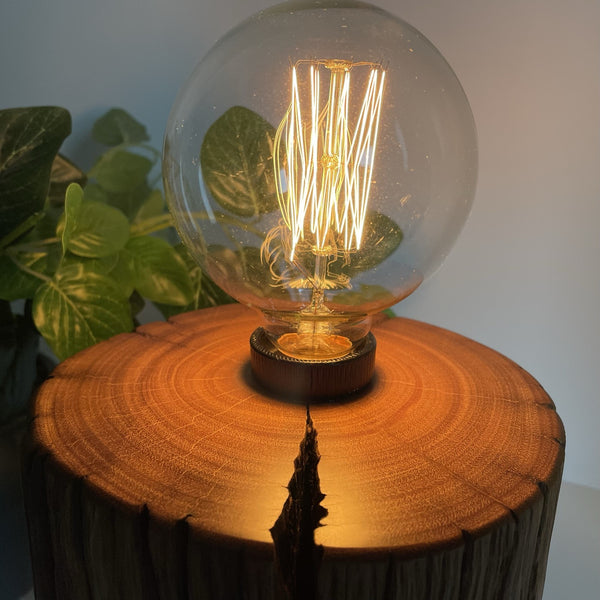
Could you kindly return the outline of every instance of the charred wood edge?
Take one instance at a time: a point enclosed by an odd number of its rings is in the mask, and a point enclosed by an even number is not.
[[[91,476],[73,473],[29,434],[26,439],[22,464],[22,476],[28,525],[36,600],[90,600],[97,598],[121,600],[169,598],[175,600],[187,600],[193,597],[233,600],[247,597],[248,588],[257,585],[258,578],[269,588],[283,590],[276,577],[273,565],[273,548],[271,543],[246,544],[229,536],[206,532],[194,526],[192,514],[176,519],[152,512],[146,504],[134,505],[119,501],[95,485]]]
[[[64,563],[65,553],[52,538],[60,535],[62,540],[72,539],[77,548],[76,537],[65,538],[58,526],[67,524],[67,529],[78,529],[77,520],[58,521],[52,507],[67,508],[61,502],[70,498],[109,516],[104,522],[114,526],[115,519],[133,521],[135,530],[139,518],[142,533],[141,544],[149,544],[150,548],[140,550],[151,557],[154,574],[146,574],[145,578],[155,577],[161,591],[148,593],[142,588],[134,595],[126,595],[120,588],[121,583],[113,571],[114,565],[103,565],[103,573],[116,588],[111,599],[164,597],[186,599],[202,590],[200,597],[229,599],[247,597],[248,585],[258,586],[258,580],[247,580],[249,570],[262,565],[261,559],[253,563],[256,548],[246,549],[223,536],[198,534],[189,519],[194,515],[188,515],[178,520],[168,520],[150,512],[145,505],[135,506],[119,502],[96,487],[89,478],[75,475],[49,454],[45,448],[37,446],[24,462],[26,502],[36,510],[33,530],[30,518],[31,539],[37,538],[38,542],[32,550],[37,553],[42,569],[34,572],[38,600],[72,599],[87,600],[90,585],[87,579],[80,590],[65,591],[62,578],[77,579],[80,566],[77,556],[74,564]],[[387,552],[383,549],[373,553],[361,551],[360,558],[353,549],[346,552],[351,565],[358,557],[361,565],[366,561],[382,559],[385,591],[381,598],[400,598],[407,593],[403,581],[409,572],[412,581],[411,554],[422,566],[417,569],[420,574],[451,568],[446,562],[455,547],[462,546],[455,572],[460,572],[460,590],[470,597],[481,597],[482,577],[486,578],[485,564],[477,566],[476,557],[494,548],[497,542],[509,543],[511,550],[502,553],[505,557],[500,574],[500,583],[490,598],[511,600],[524,589],[528,591],[528,600],[539,600],[542,594],[547,558],[563,463],[561,458],[551,476],[544,482],[531,479],[540,491],[525,503],[507,512],[505,518],[508,522],[499,530],[497,521],[484,530],[463,531],[455,546],[439,547],[430,555],[423,556],[419,549]],[[518,565],[525,542],[534,544],[535,550],[525,569]],[[269,570],[265,569],[261,576],[262,583],[275,585]],[[99,577],[89,571],[99,566],[86,564],[84,572],[90,577]],[[432,583],[425,578],[421,584],[425,590],[431,590]],[[564,453],[564,440],[559,435],[555,441]],[[272,544],[263,544],[272,555]],[[79,509],[80,518],[86,517],[83,510]],[[507,577],[506,572],[521,574]],[[123,510],[125,515],[117,518]],[[527,581],[518,581],[525,576]]]
[[[189,540],[189,527],[188,518],[192,515],[187,515],[175,523],[175,543],[177,554],[175,560],[180,569],[177,579],[177,598],[187,599],[189,596],[188,550]]]
[[[289,495],[285,502],[281,513],[270,531],[274,542],[275,561],[286,591],[290,600],[313,600],[317,599],[318,575],[323,555],[323,547],[315,544],[314,533],[315,529],[322,526],[321,521],[329,512],[320,504],[326,496],[321,492],[318,471],[320,456],[318,449],[317,434],[307,405],[307,411],[304,437],[300,444],[299,454],[294,461],[294,472],[287,486]]]
[[[37,598],[41,600],[56,598],[54,575],[55,568],[53,555],[51,551],[51,534],[46,503],[46,494],[44,472],[49,455],[34,450],[30,437],[25,440],[22,461],[22,475],[24,498],[27,520],[32,566],[43,563],[44,569],[33,569],[33,580]]]
[[[548,482],[538,481],[537,484],[543,497],[543,505],[538,532],[536,544],[536,560],[534,564],[533,574],[530,580],[530,597],[540,597],[541,599],[545,581],[547,562],[556,513],[560,490],[564,465],[564,451],[566,443],[564,431],[563,429],[562,439],[556,438],[554,439],[562,448],[562,457],[560,461],[559,466],[553,476]],[[540,596],[534,595],[537,590]]]

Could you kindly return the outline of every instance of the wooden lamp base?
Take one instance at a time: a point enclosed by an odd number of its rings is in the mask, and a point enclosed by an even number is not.
[[[35,398],[29,448],[24,466],[24,481],[37,600],[289,599],[276,565],[270,530],[281,514],[306,421],[306,406],[280,400],[255,381],[249,364],[248,339],[259,317],[236,304],[182,315],[166,323],[153,323],[93,347],[60,364]],[[341,403],[310,405],[321,457],[318,470],[327,515],[313,535],[324,551],[317,579],[318,598],[365,600],[540,600],[564,457],[564,430],[550,398],[532,377],[500,354],[451,332],[397,317],[377,324],[377,360],[371,385]]]

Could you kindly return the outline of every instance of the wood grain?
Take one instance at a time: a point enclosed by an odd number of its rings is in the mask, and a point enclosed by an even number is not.
[[[167,323],[153,323],[89,349],[62,363],[40,390],[34,403],[29,454],[24,473],[37,600],[104,598],[284,598],[274,565],[270,530],[281,512],[306,418],[305,406],[277,400],[253,381],[249,365],[248,337],[260,321],[256,314],[235,304],[181,315]],[[564,456],[564,431],[551,399],[529,374],[500,354],[454,333],[418,322],[397,318],[380,322],[375,329],[378,344],[375,378],[366,390],[341,403],[312,405],[311,415],[319,436],[321,489],[328,514],[315,538],[326,550],[318,584],[322,599],[540,599]]]

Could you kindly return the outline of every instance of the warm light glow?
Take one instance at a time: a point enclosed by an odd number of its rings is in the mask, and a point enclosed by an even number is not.
[[[289,260],[293,262],[298,244],[310,236],[312,253],[329,255],[360,249],[371,185],[385,77],[385,72],[380,65],[372,63],[354,63],[338,60],[299,61],[292,70],[291,103],[278,128],[275,139],[274,156],[278,200],[284,222],[291,235]],[[321,81],[329,78],[326,101],[321,90]],[[366,79],[364,92],[354,89],[355,79],[360,83]],[[357,72],[362,68],[369,69],[367,78]],[[281,164],[282,155],[286,160]]]
[[[311,288],[312,292],[311,303],[302,310],[296,332],[280,336],[276,343],[284,353],[297,358],[331,358],[345,356],[353,346],[347,337],[337,335],[330,311],[325,304],[324,290],[352,287],[348,277],[342,273],[332,273],[328,266],[342,256],[346,264],[350,262],[350,255],[361,247],[373,172],[385,77],[385,72],[379,64],[363,62],[355,63],[333,60],[299,61],[292,67],[290,104],[276,132],[273,151],[277,196],[283,222],[268,233],[261,250],[262,259],[269,263],[274,282],[292,288]],[[281,269],[277,262],[281,255],[294,266],[290,269]]]

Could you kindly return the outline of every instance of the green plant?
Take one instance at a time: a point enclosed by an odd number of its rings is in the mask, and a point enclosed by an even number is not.
[[[93,125],[92,137],[106,148],[87,175],[57,152],[72,128],[68,111],[53,106],[0,110],[0,425],[23,411],[36,379],[48,370],[47,362],[38,356],[38,332],[42,335],[59,360],[104,339],[133,329],[137,315],[148,300],[156,304],[165,316],[231,301],[194,263],[183,246],[176,241],[156,173],[160,155],[148,142],[147,130],[124,110],[112,109]]]

